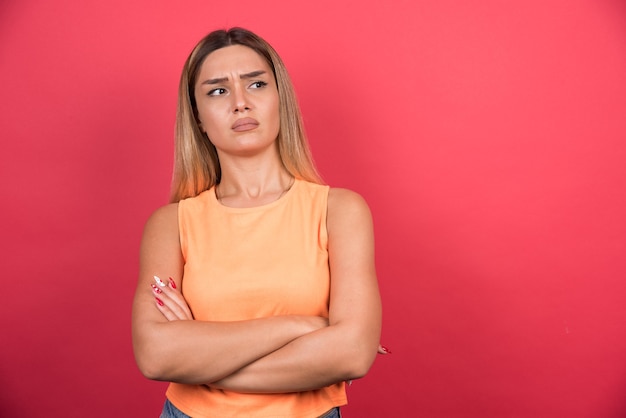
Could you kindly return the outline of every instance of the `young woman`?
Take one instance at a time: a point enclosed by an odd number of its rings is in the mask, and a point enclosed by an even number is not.
[[[311,161],[293,88],[281,59],[269,44],[248,30],[215,31],[200,41],[186,61],[181,78],[177,118],[175,166],[171,204],[156,210],[146,224],[141,247],[139,280],[133,307],[133,344],[138,367],[147,378],[170,382],[162,417],[340,417],[338,407],[347,404],[344,382],[364,376],[376,357],[381,325],[381,308],[374,264],[374,239],[370,212],[364,200],[356,193],[323,185]]]

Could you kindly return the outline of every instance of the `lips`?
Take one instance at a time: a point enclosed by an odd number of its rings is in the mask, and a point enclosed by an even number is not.
[[[231,127],[231,129],[237,132],[242,132],[252,130],[259,126],[259,122],[252,118],[242,118],[235,121],[235,122]]]

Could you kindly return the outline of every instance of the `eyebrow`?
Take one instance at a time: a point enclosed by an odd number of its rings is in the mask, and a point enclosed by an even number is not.
[[[262,70],[256,70],[258,71],[253,71],[249,73],[242,74],[240,75],[240,79],[248,79],[257,77],[266,73],[266,71]],[[222,77],[220,78],[215,78],[206,80],[201,83],[204,85],[210,85],[223,83],[228,81],[228,77]]]

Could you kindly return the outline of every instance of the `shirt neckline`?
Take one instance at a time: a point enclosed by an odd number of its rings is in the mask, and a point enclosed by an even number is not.
[[[262,205],[251,207],[242,208],[234,207],[227,206],[221,203],[217,198],[215,191],[215,186],[208,190],[212,204],[218,207],[225,212],[240,213],[253,212],[265,210],[279,205],[289,200],[294,191],[300,184],[301,180],[295,178],[293,183],[291,187],[281,196],[277,199],[271,202]]]

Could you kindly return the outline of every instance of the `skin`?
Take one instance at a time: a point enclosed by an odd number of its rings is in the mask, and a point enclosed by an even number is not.
[[[292,179],[282,166],[276,142],[280,124],[278,91],[271,68],[263,58],[250,48],[235,45],[214,51],[204,62],[200,70],[195,90],[200,125],[216,148],[222,170],[222,178],[219,188],[219,196],[225,205],[239,207],[251,207],[265,204],[276,199],[288,187]],[[254,129],[243,132],[237,132],[232,129],[234,122],[246,118],[251,118],[258,122],[258,126]],[[215,83],[208,82],[224,79],[228,80]],[[263,73],[250,78],[250,74]]]
[[[234,322],[210,322],[194,320],[184,298],[180,292],[183,267],[177,220],[177,203],[159,208],[147,222],[141,244],[139,279],[133,306],[133,346],[139,368],[148,378],[209,386],[241,392],[265,393],[303,391],[362,377],[369,369],[377,352],[381,323],[381,306],[374,265],[374,239],[371,215],[365,201],[357,194],[348,190],[332,188],[329,193],[327,221],[331,283],[329,318],[289,315]],[[200,125],[217,149],[222,169],[222,179],[217,192],[223,205],[235,207],[253,207],[277,200],[293,181],[282,165],[276,145],[279,123],[278,94],[271,70],[262,57],[245,46],[230,46],[211,53],[203,63],[195,90]],[[257,122],[241,132],[232,127],[241,118],[250,118]],[[156,285],[154,274],[167,283],[163,287]]]
[[[225,159],[231,160],[233,156],[256,156],[261,149],[267,150],[273,147],[279,131],[279,98],[276,83],[271,69],[265,60],[254,51],[244,46],[235,45],[214,51],[201,67],[195,89],[195,94],[200,126],[216,147],[221,161]],[[259,123],[255,128],[240,132],[231,129],[234,122],[244,118],[251,118]]]

